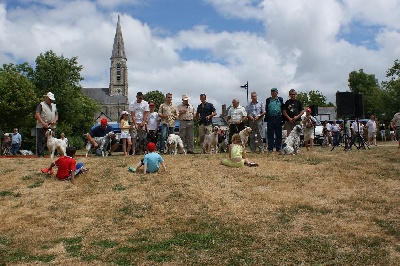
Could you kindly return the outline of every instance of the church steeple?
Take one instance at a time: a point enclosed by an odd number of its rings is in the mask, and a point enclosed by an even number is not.
[[[114,41],[111,59],[110,76],[109,96],[118,95],[124,95],[128,100],[128,71],[126,63],[127,61],[124,45],[120,22],[120,17],[118,14],[118,20],[116,32]]]

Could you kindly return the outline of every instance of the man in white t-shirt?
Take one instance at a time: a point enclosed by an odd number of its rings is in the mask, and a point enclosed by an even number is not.
[[[368,139],[369,145],[372,145],[377,146],[376,139],[376,132],[377,126],[376,128],[376,123],[374,115],[371,115],[370,120],[369,119],[366,125],[366,126],[368,130]]]
[[[131,134],[132,140],[132,155],[134,155],[136,151],[135,149],[137,145],[137,153],[143,155],[146,148],[146,137],[147,133],[145,127],[149,110],[149,105],[143,98],[143,92],[138,92],[136,96],[136,100],[130,103],[129,110],[131,114],[132,120],[132,125],[133,125]]]
[[[150,102],[149,105],[150,110],[147,119],[147,140],[148,142],[152,142],[157,145],[158,139],[158,131],[160,120],[158,116],[158,112],[155,111],[155,104],[152,102]]]

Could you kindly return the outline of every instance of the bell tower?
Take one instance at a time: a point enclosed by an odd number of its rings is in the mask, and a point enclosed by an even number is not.
[[[128,77],[127,60],[125,52],[124,43],[121,28],[120,21],[120,17],[118,14],[118,20],[116,32],[114,40],[112,55],[110,59],[111,61],[110,74],[109,95],[112,96],[117,95],[121,95],[126,97],[127,104],[128,102]]]

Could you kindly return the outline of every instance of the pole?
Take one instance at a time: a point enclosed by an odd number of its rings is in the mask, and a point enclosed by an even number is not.
[[[244,88],[245,88],[247,92],[247,104],[249,101],[249,96],[248,89],[249,87],[248,82],[247,80],[246,84],[245,84],[239,87]]]

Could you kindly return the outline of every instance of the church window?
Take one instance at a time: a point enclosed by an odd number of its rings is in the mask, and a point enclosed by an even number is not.
[[[117,80],[120,81],[121,79],[121,66],[118,62],[116,70],[117,72]]]

